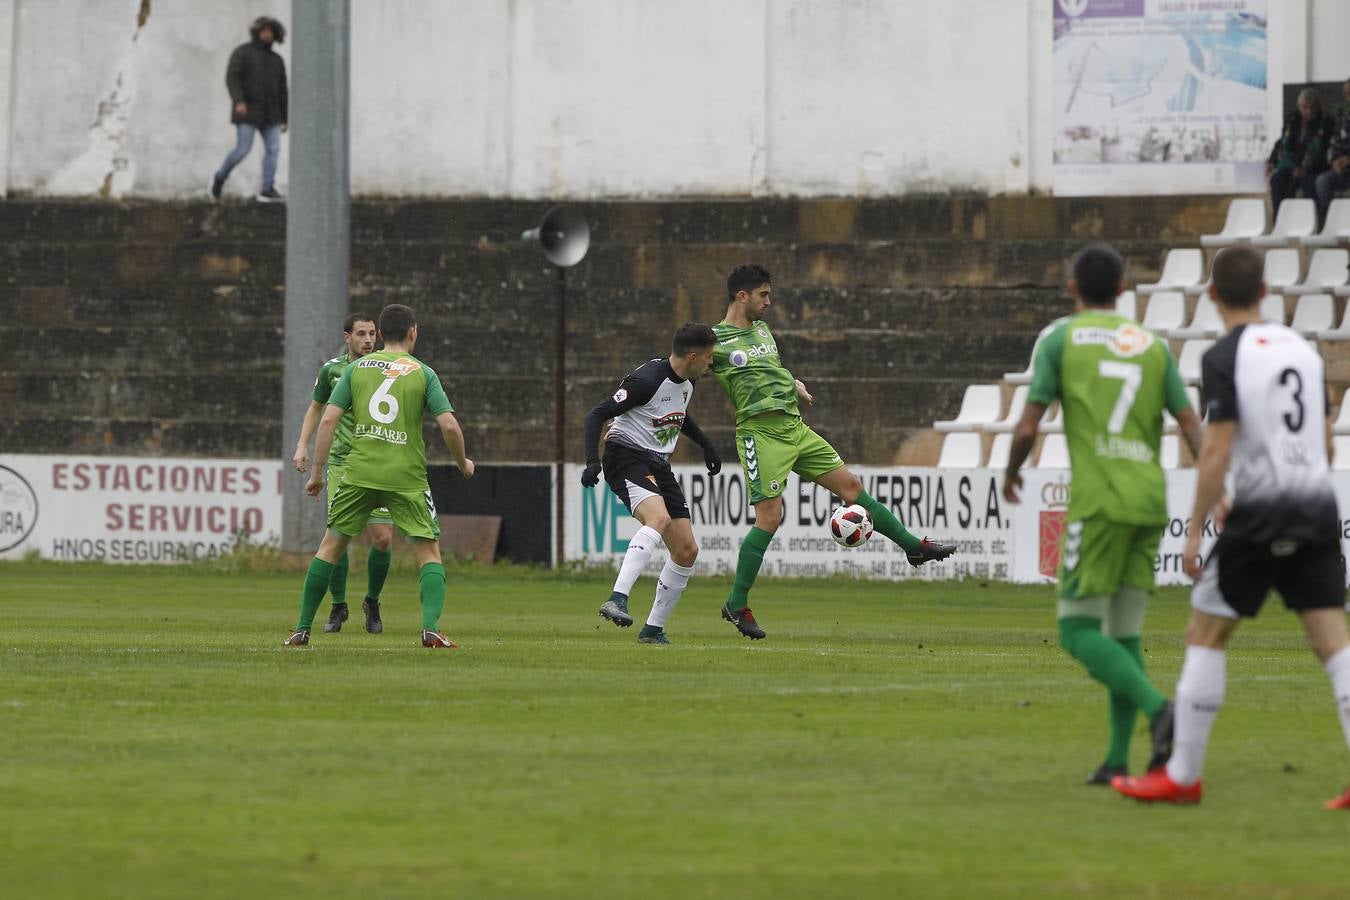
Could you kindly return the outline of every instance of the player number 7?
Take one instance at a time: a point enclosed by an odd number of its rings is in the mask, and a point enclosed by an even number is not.
[[[1099,374],[1106,378],[1120,379],[1123,383],[1108,423],[1108,433],[1118,434],[1123,430],[1128,413],[1137,395],[1142,379],[1142,370],[1138,364],[1102,359],[1099,363]]]

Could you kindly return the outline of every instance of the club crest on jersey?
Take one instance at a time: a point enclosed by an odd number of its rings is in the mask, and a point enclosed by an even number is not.
[[[1132,323],[1125,323],[1114,329],[1091,327],[1075,329],[1070,332],[1073,345],[1106,345],[1114,355],[1127,358],[1139,355],[1147,350],[1153,344],[1155,337],[1151,332]]]
[[[622,403],[628,396],[626,389],[621,388],[612,395],[612,399],[617,403]]]

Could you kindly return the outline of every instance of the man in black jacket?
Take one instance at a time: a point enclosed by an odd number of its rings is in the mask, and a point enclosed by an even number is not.
[[[278,20],[265,16],[255,19],[249,29],[251,40],[233,50],[227,69],[226,83],[233,105],[231,122],[236,126],[237,142],[213,177],[210,187],[212,199],[219,200],[226,180],[232,170],[250,151],[255,133],[261,133],[265,149],[262,171],[262,187],[256,198],[261,202],[281,202],[282,198],[273,186],[280,143],[280,133],[286,130],[288,119],[288,93],[284,61],[271,47],[284,41],[285,29]]]

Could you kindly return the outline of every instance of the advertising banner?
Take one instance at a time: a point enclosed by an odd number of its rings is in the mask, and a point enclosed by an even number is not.
[[[1265,190],[1264,163],[1270,148],[1266,125],[1267,43],[1267,0],[1054,0],[1054,41],[1053,190],[1057,196],[1260,192]]]
[[[828,532],[828,517],[841,502],[816,485],[790,475],[785,492],[785,519],[766,555],[762,573],[779,576],[827,576],[837,574],[890,579],[941,579],[966,576],[1002,580],[1010,579],[1013,563],[1011,540],[1012,520],[998,493],[997,473],[990,470],[941,471],[934,468],[853,468],[872,497],[889,506],[914,534],[959,543],[958,555],[947,561],[912,567],[901,550],[879,534],[860,548],[847,549],[836,544]],[[676,465],[673,470],[685,493],[700,554],[695,568],[698,573],[734,573],[740,544],[753,522],[740,467],[727,465],[717,476],[709,476],[702,465]],[[567,559],[618,563],[638,525],[603,482],[590,490],[580,485],[581,466],[567,466],[566,471],[565,555]],[[666,555],[661,550],[652,558],[647,571],[658,573]]]
[[[213,558],[228,550],[241,537],[260,542],[278,536],[281,528],[281,461],[259,460],[17,455],[0,455],[0,559],[17,559],[35,553],[45,559],[148,563],[171,563]]]

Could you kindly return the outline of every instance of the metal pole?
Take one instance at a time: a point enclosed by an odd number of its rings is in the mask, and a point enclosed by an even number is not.
[[[350,0],[292,3],[292,53],[290,105],[289,192],[287,215],[282,457],[287,470],[283,483],[282,551],[309,555],[318,544],[324,525],[324,503],[305,496],[302,476],[288,469],[319,365],[340,350],[341,324],[348,307],[349,239],[349,132]]]
[[[565,488],[564,483],[565,443],[565,385],[566,375],[565,358],[566,336],[566,268],[555,265],[554,289],[556,313],[555,351],[555,455],[556,462],[555,527],[555,566],[561,565],[564,560],[564,508]]]

